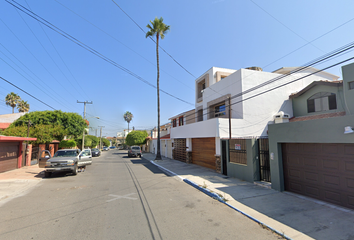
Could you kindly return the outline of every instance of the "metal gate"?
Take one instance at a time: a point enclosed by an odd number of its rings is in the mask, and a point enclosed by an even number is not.
[[[258,154],[260,169],[260,180],[262,181],[271,182],[270,169],[269,147],[269,143],[268,138],[259,138],[258,141]]]
[[[40,148],[38,147],[34,147],[32,148],[31,161],[31,165],[37,164],[39,159],[39,154]]]

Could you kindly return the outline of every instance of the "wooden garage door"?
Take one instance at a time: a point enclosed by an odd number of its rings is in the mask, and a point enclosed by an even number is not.
[[[0,143],[0,173],[3,172],[15,169],[17,168],[17,164],[18,158],[17,160],[18,154],[18,144],[17,142],[15,143]]]
[[[193,138],[192,141],[192,161],[193,163],[201,166],[210,168],[215,170],[216,169],[215,158],[215,138]]]
[[[335,204],[354,209],[354,144],[324,144],[302,143],[287,143],[282,145],[284,176],[285,190],[297,193]]]

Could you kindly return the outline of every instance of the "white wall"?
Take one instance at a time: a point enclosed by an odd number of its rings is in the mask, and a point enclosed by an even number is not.
[[[205,89],[202,103],[204,111],[204,121],[194,123],[174,128],[171,129],[171,138],[191,138],[212,137],[229,138],[229,122],[227,118],[211,119],[207,120],[207,103],[222,96],[229,94],[233,96],[239,93],[250,89],[262,83],[272,80],[276,81],[242,96],[231,100],[232,108],[232,124],[231,132],[233,137],[267,136],[267,128],[268,124],[273,123],[274,115],[280,111],[287,113],[291,116],[293,115],[292,104],[288,96],[301,90],[314,81],[323,80],[331,80],[331,76],[321,75],[313,75],[268,92],[267,91],[273,88],[297,79],[309,73],[299,73],[293,76],[288,76],[277,80],[276,78],[284,75],[273,73],[241,69],[222,80],[212,85],[213,91],[209,88]],[[242,98],[245,101],[238,103]],[[257,94],[267,92],[257,96]]]

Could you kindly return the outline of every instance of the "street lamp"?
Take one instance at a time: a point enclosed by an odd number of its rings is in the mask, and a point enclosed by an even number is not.
[[[84,146],[85,134],[85,127],[83,131],[82,145],[82,150],[84,150]],[[96,117],[91,117],[87,119],[94,118],[99,119],[99,117],[95,116]],[[84,120],[88,120],[86,119],[84,118]]]

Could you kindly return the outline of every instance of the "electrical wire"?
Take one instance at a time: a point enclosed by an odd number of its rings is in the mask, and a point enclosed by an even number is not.
[[[152,87],[156,89],[157,89],[157,87],[133,72],[115,62],[87,45],[83,43],[69,34],[68,34],[62,30],[52,24],[39,16],[30,10],[13,0],[10,2],[9,0],[4,0],[16,8],[20,10],[29,16],[46,26],[71,41],[75,43],[86,50],[99,57],[105,61],[120,69],[125,72],[139,80]],[[195,106],[193,104],[173,95],[161,89],[159,90],[167,95],[187,104]],[[11,2],[16,2],[15,3],[20,6],[17,6]]]
[[[193,77],[196,78],[195,76],[184,67],[175,59],[164,49],[159,45],[159,48],[165,52],[172,60],[188,73]],[[146,36],[146,32],[141,28],[141,26],[136,23],[136,21],[125,12],[114,0],[112,0],[120,9],[127,17],[135,23],[135,25],[137,25],[140,30],[145,33]],[[156,41],[151,37],[148,37],[153,41],[156,45]]]
[[[16,88],[28,95],[38,101],[45,105],[54,110],[57,110],[46,103],[37,98],[26,91],[17,86],[4,78],[0,76],[0,79],[6,82]]]
[[[102,29],[86,19],[69,8],[56,0],[53,1],[55,1],[59,4],[79,17],[93,26],[113,39],[131,51],[139,56],[152,65],[156,67],[156,64],[152,62],[134,50],[120,41],[116,38]],[[172,75],[162,69],[160,71],[165,73],[172,78],[179,82],[193,91],[195,90],[188,85],[176,78]]]

